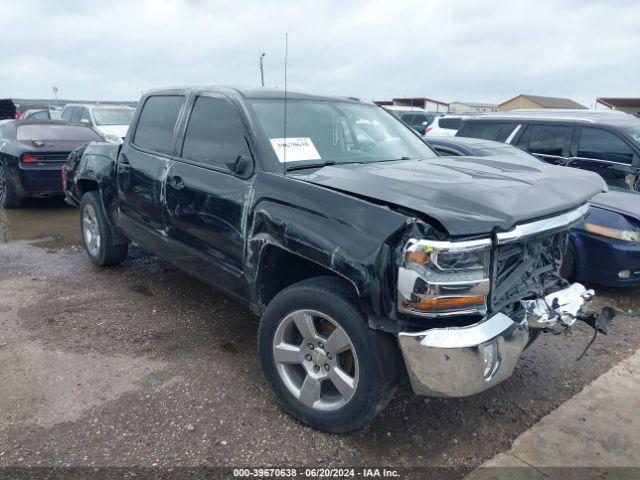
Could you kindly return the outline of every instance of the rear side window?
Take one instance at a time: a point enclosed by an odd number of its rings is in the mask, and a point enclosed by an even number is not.
[[[588,127],[583,127],[581,131],[578,143],[578,157],[598,159],[630,164],[633,158],[633,152],[629,146],[621,139],[613,133],[605,130]]]
[[[421,125],[425,122],[429,122],[429,120],[425,115],[421,114],[416,114],[414,118],[413,119],[413,125]]]
[[[492,122],[470,122],[466,121],[462,126],[458,132],[457,136],[490,140],[501,141],[505,141],[516,126],[514,123]]]
[[[146,101],[142,109],[137,125],[134,137],[133,143],[142,148],[155,152],[169,155],[173,153],[172,145],[173,135],[178,116],[184,99],[184,96],[150,96]]]
[[[50,115],[48,111],[47,110],[44,110],[36,112],[29,116],[30,119],[36,119],[45,120],[50,119]]]
[[[63,110],[61,117],[63,120],[70,121],[71,117],[72,109],[72,107],[68,107]]]
[[[205,97],[197,97],[186,130],[182,153],[183,158],[215,166],[222,166],[235,162],[240,154],[248,155],[248,151],[243,133],[243,128],[235,108],[225,100],[219,98]]]
[[[528,145],[518,145],[524,147],[529,151],[533,153],[558,156],[562,156],[564,148],[572,132],[572,127],[559,125],[532,125],[527,135],[523,137],[522,141],[526,142],[526,138],[528,138]]]
[[[447,129],[458,130],[460,127],[462,123],[462,119],[460,118],[440,118],[438,122],[438,126],[441,128]]]
[[[414,115],[412,114],[404,114],[400,116],[400,119],[404,122],[409,125],[412,125],[413,123],[413,119]]]

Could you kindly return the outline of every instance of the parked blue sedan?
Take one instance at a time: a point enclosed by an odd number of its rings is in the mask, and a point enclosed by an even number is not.
[[[609,192],[598,195],[591,202],[592,207],[586,217],[574,227],[570,235],[570,247],[566,253],[562,269],[563,276],[581,282],[614,287],[640,285],[640,194],[626,190],[611,188]],[[540,163],[539,159],[522,150],[507,144],[474,138],[454,137],[439,138],[431,137],[424,140],[442,156],[504,156],[505,160],[514,163],[527,162]]]

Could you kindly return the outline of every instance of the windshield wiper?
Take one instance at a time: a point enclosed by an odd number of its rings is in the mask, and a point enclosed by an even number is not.
[[[337,162],[334,160],[329,160],[324,162],[311,164],[292,165],[287,167],[286,171],[306,169],[313,168],[321,168],[327,166],[339,165],[352,164],[362,164],[367,162],[359,161],[355,161]]]
[[[298,170],[302,169],[315,168],[321,168],[325,166],[336,165],[336,161],[330,160],[332,161],[327,161],[319,163],[305,164],[287,166],[286,171]]]

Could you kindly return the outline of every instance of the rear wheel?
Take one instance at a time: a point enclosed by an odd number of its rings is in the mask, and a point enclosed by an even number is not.
[[[21,207],[23,202],[22,198],[18,197],[9,179],[8,179],[4,165],[0,164],[0,205],[5,208],[11,209],[12,208],[17,208]]]
[[[259,355],[266,378],[281,404],[292,415],[303,422],[322,430],[339,433],[359,429],[374,417],[391,399],[395,374],[394,358],[396,353],[392,338],[371,330],[348,291],[341,282],[330,277],[317,277],[294,285],[279,293],[269,304],[261,320],[259,332]]]
[[[114,235],[103,211],[100,198],[98,192],[94,191],[89,191],[83,195],[80,206],[81,218],[81,228],[84,245],[88,255],[93,263],[99,266],[109,266],[118,264],[123,261],[127,254],[128,250],[128,244],[114,244]]]

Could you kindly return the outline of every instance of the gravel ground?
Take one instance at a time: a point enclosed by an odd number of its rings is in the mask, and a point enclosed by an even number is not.
[[[580,324],[569,335],[544,335],[525,353],[512,378],[491,390],[466,399],[431,399],[414,396],[406,387],[401,389],[387,409],[361,432],[340,436],[321,433],[298,423],[280,410],[263,380],[256,356],[257,319],[244,306],[135,247],[122,266],[102,270],[92,266],[77,244],[77,210],[43,201],[4,216],[0,236],[10,242],[0,244],[0,454],[0,466],[263,466],[267,465],[368,466],[374,465],[475,467],[497,453],[509,449],[514,438],[604,372],[639,348],[640,340],[636,317],[616,317],[609,336],[599,336],[584,360],[576,361],[593,332]],[[640,308],[637,289],[599,290],[593,308],[610,303],[626,309]]]

